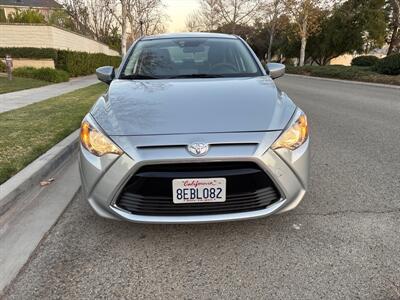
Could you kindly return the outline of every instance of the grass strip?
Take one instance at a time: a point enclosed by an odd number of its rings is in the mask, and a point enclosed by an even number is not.
[[[286,66],[287,73],[292,74],[297,74],[311,76],[316,77],[333,78],[338,79],[358,81],[366,82],[387,84],[396,85],[400,85],[400,75],[395,76],[387,75],[380,74],[374,71],[372,67],[340,66],[342,65],[322,66],[314,66],[306,65],[308,66],[300,67]]]
[[[84,88],[18,109],[6,112],[0,114],[0,184],[4,182],[70,134],[79,127],[82,119],[100,95],[105,92],[106,88],[105,84],[100,83]]]
[[[0,77],[0,94],[1,94],[18,91],[32,88],[39,87],[51,84],[51,82],[40,80],[28,78],[14,77],[13,80],[9,81],[7,77],[1,76]]]

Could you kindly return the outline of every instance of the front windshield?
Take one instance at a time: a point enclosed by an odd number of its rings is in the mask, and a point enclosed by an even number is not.
[[[254,59],[245,45],[239,39],[217,38],[180,38],[175,39],[167,39],[145,40],[138,42],[130,56],[122,72],[121,79],[153,79],[172,78],[245,77],[261,76],[262,74]]]

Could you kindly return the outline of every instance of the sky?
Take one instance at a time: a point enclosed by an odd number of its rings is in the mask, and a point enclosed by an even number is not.
[[[167,7],[167,13],[170,18],[169,26],[167,32],[176,32],[185,31],[185,23],[186,17],[199,7],[199,0],[164,0],[164,2]]]

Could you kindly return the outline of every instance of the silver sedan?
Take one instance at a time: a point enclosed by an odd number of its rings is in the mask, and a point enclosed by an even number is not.
[[[138,222],[157,223],[191,223],[214,222],[250,219],[288,211],[296,207],[305,195],[308,181],[309,157],[309,135],[306,115],[289,97],[275,86],[273,79],[283,75],[285,68],[280,64],[267,64],[264,68],[250,47],[239,37],[230,35],[203,33],[145,36],[132,45],[117,71],[112,67],[102,67],[97,70],[98,78],[109,85],[108,91],[98,100],[83,120],[81,128],[80,169],[83,191],[93,209],[102,217]]]

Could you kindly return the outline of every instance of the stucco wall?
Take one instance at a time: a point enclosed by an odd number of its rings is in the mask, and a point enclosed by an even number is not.
[[[14,68],[24,67],[43,68],[50,68],[54,69],[55,67],[54,61],[51,59],[24,59],[18,58],[20,59],[13,59],[13,64]]]
[[[50,48],[66,50],[77,51],[92,53],[102,53],[108,55],[112,55],[116,56],[120,54],[116,51],[112,50],[105,45],[80,35],[54,27],[45,25],[16,25],[0,24],[0,47],[25,47],[46,48]]]

